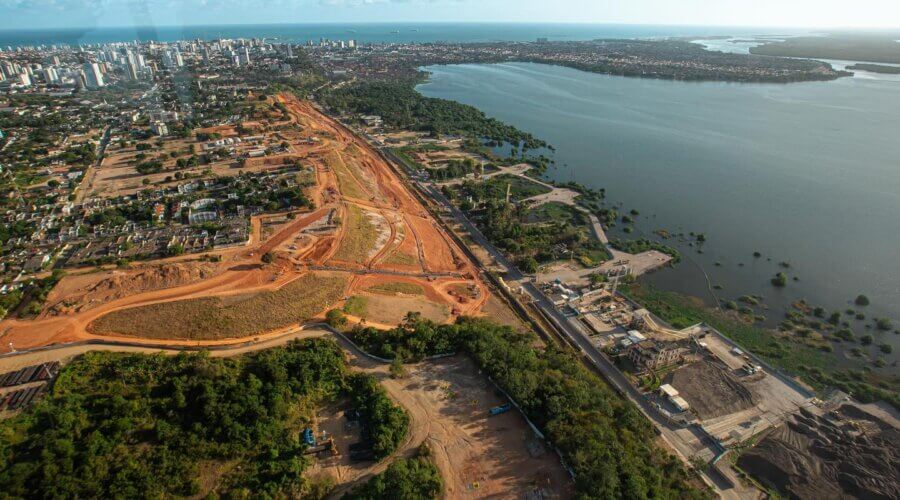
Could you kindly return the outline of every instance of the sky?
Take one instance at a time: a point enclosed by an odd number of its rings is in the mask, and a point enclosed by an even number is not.
[[[534,22],[741,26],[810,27],[819,28],[900,28],[900,0],[719,0],[0,0],[0,29],[172,25],[345,22]]]

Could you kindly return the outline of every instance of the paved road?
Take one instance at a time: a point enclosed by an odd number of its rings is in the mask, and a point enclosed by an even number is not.
[[[532,282],[525,280],[522,288],[532,299],[534,303],[554,325],[556,329],[568,337],[572,343],[578,347],[597,369],[602,376],[621,394],[633,402],[647,418],[653,422],[671,448],[685,461],[695,455],[698,451],[693,444],[685,440],[687,434],[691,440],[705,443],[713,457],[723,450],[709,441],[710,436],[698,427],[684,428],[671,424],[666,416],[640,393],[625,377],[622,373],[590,340],[580,323],[562,314],[556,307]],[[481,232],[440,190],[433,186],[415,182],[418,189],[443,205],[456,221],[466,229],[474,241],[487,251],[497,262],[508,270],[505,276],[507,280],[523,280],[525,277]],[[726,479],[715,473],[704,474],[709,482],[715,486],[723,497],[735,497],[735,493]],[[402,167],[403,162],[396,158],[388,148],[382,148],[383,153]],[[605,239],[601,228],[597,238]],[[680,435],[675,431],[679,431],[686,435]],[[598,220],[594,220],[599,225]]]

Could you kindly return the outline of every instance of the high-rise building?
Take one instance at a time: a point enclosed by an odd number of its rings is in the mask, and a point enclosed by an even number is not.
[[[59,82],[59,77],[56,69],[52,67],[48,67],[43,70],[44,81],[48,84],[55,84]]]
[[[83,69],[86,87],[90,89],[100,88],[104,86],[104,81],[103,76],[97,63],[84,63]]]
[[[287,56],[288,58],[292,58],[294,57],[292,45],[291,44],[287,44]]]
[[[6,78],[12,78],[16,74],[14,66],[11,62],[3,60],[0,64],[0,70]]]

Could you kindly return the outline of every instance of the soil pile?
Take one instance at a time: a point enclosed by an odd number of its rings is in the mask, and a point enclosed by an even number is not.
[[[765,485],[788,497],[797,498],[833,498],[900,499],[900,447],[900,434],[896,428],[855,406],[845,405],[825,417],[817,416],[803,409],[774,430],[753,448],[741,455],[737,462],[738,466]]]
[[[732,374],[719,366],[706,361],[700,361],[680,368],[667,377],[667,382],[677,389],[680,395],[686,400],[701,419],[705,420],[727,415],[753,407],[755,403],[751,392]]]
[[[219,273],[220,269],[215,263],[172,263],[123,271],[115,271],[106,277],[75,290],[53,304],[49,311],[50,314],[67,314],[86,310],[110,301],[137,294],[194,283],[211,277]]]

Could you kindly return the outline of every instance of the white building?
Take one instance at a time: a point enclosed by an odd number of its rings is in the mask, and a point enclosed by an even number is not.
[[[168,135],[168,129],[166,124],[162,122],[155,122],[151,125],[151,129],[156,135],[163,136]]]
[[[85,83],[88,88],[100,88],[105,85],[103,76],[97,63],[84,63],[83,68],[85,79]]]

